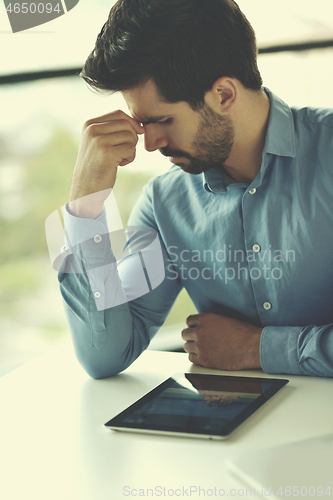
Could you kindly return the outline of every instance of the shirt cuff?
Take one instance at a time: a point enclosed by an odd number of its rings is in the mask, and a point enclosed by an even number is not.
[[[267,373],[282,373],[302,375],[303,373],[299,367],[298,356],[298,351],[297,347],[298,343],[298,339],[301,332],[301,327],[284,327],[266,326],[262,332],[260,342],[260,359],[263,370]]]
[[[64,209],[64,222],[66,234],[66,243],[69,247],[74,246],[100,235],[109,233],[105,207],[103,212],[95,219],[89,219],[76,217],[70,214],[67,203]]]
[[[63,213],[64,217],[66,246],[66,254],[73,254],[76,258],[76,273],[82,259],[96,307],[98,311],[126,302],[123,291],[119,285],[119,279],[117,271],[117,261],[112,251],[106,213],[105,209],[99,217],[95,219],[81,218],[73,216],[69,211],[66,204]],[[105,285],[108,278],[111,279],[112,286],[108,292]]]

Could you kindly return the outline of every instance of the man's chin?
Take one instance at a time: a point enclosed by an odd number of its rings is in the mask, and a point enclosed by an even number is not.
[[[169,157],[170,162],[178,166],[185,172],[194,175],[198,175],[208,170],[207,166],[202,162],[196,161],[192,159],[188,158],[184,156],[173,156]]]
[[[174,162],[175,164],[181,168],[184,172],[194,175],[198,175],[203,173],[205,171],[204,170],[201,165],[193,165],[190,161],[184,162],[186,161],[180,161],[178,162]]]
[[[180,166],[186,165],[186,159],[183,157],[178,157],[174,156],[176,157],[170,157],[169,159],[171,162],[172,163],[177,165]]]
[[[190,161],[186,158],[182,157],[170,157],[170,162],[178,166],[186,172],[190,172],[191,170],[191,165]]]

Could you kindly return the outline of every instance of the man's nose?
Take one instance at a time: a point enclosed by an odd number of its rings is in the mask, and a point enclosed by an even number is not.
[[[160,125],[158,124],[149,124],[144,126],[145,145],[145,149],[149,152],[151,152],[166,146],[168,145],[168,140]]]

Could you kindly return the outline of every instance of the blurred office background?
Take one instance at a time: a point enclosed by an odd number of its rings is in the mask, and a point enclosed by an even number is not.
[[[46,218],[55,210],[66,203],[82,126],[85,120],[119,108],[127,110],[120,95],[106,97],[93,93],[78,76],[59,76],[59,72],[80,68],[89,53],[114,1],[110,0],[80,0],[79,4],[67,14],[47,24],[25,31],[13,34],[3,4],[0,4],[0,236],[0,376],[8,372],[69,337],[69,333],[58,288],[56,272],[52,268],[47,249],[44,226]],[[239,0],[239,4],[256,31],[259,49],[259,65],[265,85],[291,105],[333,107],[333,0],[318,0],[314,3],[309,0]],[[116,190],[116,200],[125,226],[131,208],[139,195],[143,184],[152,176],[166,171],[170,166],[169,161],[158,153],[146,153],[140,140],[137,157],[132,165],[121,169]],[[158,335],[155,346],[163,348],[181,345],[180,333],[186,317],[195,311],[186,293],[182,292],[164,327]],[[53,71],[44,78],[44,71]]]

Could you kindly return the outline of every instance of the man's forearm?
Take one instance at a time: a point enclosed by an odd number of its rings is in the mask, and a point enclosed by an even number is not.
[[[263,370],[269,373],[285,373],[314,376],[333,377],[333,324],[321,326],[293,327],[276,326],[268,326],[263,329],[261,340],[260,351]]]

